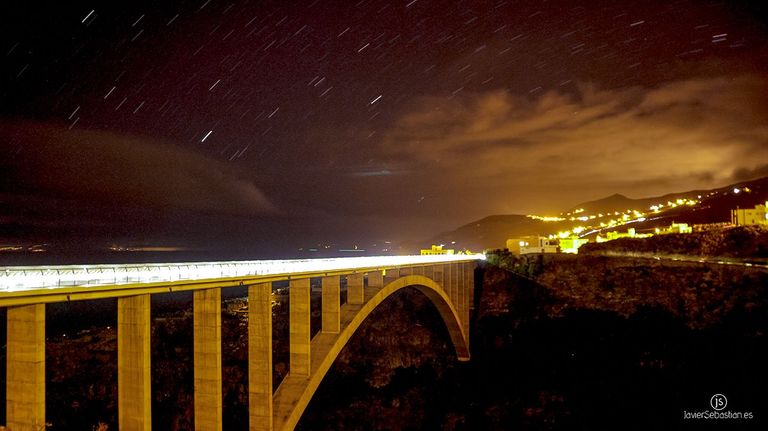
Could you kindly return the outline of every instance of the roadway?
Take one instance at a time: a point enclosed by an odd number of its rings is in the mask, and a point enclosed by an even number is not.
[[[0,267],[0,306],[29,303],[32,296],[38,298],[37,302],[51,302],[123,296],[147,293],[157,293],[218,287],[232,287],[264,282],[331,275],[342,275],[404,267],[478,260],[486,258],[481,254],[467,255],[439,255],[375,256],[335,258],[209,262],[159,263],[113,265],[10,266]]]

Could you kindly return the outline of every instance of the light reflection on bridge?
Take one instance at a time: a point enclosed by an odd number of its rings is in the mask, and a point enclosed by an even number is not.
[[[92,286],[187,281],[195,281],[236,277],[273,276],[361,269],[430,264],[440,262],[465,261],[469,259],[483,259],[483,255],[415,255],[411,256],[382,256],[312,259],[204,262],[104,265],[20,266],[0,267],[0,293],[36,289],[81,286]]]

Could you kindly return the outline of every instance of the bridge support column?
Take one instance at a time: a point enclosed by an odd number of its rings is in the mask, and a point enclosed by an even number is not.
[[[381,270],[377,270],[375,271],[368,272],[368,287],[380,289],[384,286],[384,276]]]
[[[248,309],[248,329],[249,363],[248,367],[249,377],[249,431],[273,431],[272,361],[272,334],[271,283],[261,283],[248,287],[249,302]]]
[[[470,263],[465,263],[464,265],[464,298],[465,320],[464,324],[465,332],[467,335],[467,345],[469,345],[470,339],[469,335],[470,325],[470,312],[472,308],[474,293],[474,264]]]
[[[466,293],[467,287],[465,281],[465,265],[462,263],[455,263],[454,265],[456,280],[456,300],[462,327],[465,329],[465,336],[467,333],[466,328],[467,326],[468,316],[466,304]]]
[[[453,269],[451,264],[443,264],[443,283],[445,291],[449,298],[454,308],[458,311],[457,306],[455,302],[455,287],[452,275]]]
[[[466,281],[468,288],[468,309],[474,308],[474,276],[475,264],[471,262],[465,264],[466,266],[466,270],[465,274],[467,278],[466,277]]]
[[[9,430],[16,431],[34,431],[46,429],[45,422],[45,304],[41,304],[7,307],[7,357],[6,410],[7,414],[6,425]]]
[[[150,338],[151,330],[150,307],[150,294],[118,298],[118,314],[117,318],[118,346],[118,427],[121,431],[151,431],[151,393]]]
[[[450,266],[450,271],[452,291],[452,301],[459,315],[459,318],[463,321],[463,312],[461,298],[461,293],[462,287],[460,283],[462,279],[460,273],[460,265],[456,263],[452,263]]]
[[[311,364],[310,357],[310,278],[294,279],[290,280],[289,305],[289,358],[290,374],[297,376],[304,376],[309,377]]]
[[[456,283],[458,287],[459,315],[461,316],[461,324],[464,329],[464,333],[469,339],[467,331],[469,319],[469,313],[467,289],[470,289],[466,282],[466,265],[459,263],[456,266],[458,279]]]
[[[437,265],[433,265],[432,268],[433,277],[432,278],[446,293],[448,292],[447,287],[445,283],[444,272],[444,265],[439,264]]]
[[[422,267],[422,271],[424,276],[431,279],[435,282],[434,275],[434,266],[430,265]]]
[[[193,302],[193,328],[194,406],[194,422],[196,430],[205,431],[214,431],[222,429],[222,368],[221,345],[221,290],[216,288],[194,291]]]
[[[390,268],[385,271],[384,280],[384,284],[387,284],[399,278],[400,276],[400,269],[398,268]]]
[[[340,276],[327,276],[322,278],[322,312],[322,332],[333,333],[339,333],[340,329]]]
[[[347,285],[347,303],[353,305],[360,305],[364,303],[364,278],[362,273],[358,273],[354,274],[346,275]]]

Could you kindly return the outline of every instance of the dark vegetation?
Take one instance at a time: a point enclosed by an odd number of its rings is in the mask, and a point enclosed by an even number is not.
[[[768,226],[750,226],[726,227],[706,230],[689,234],[677,234],[659,235],[644,239],[628,238],[623,238],[602,243],[587,243],[579,249],[579,254],[630,253],[639,253],[694,256],[703,256],[768,259]]]
[[[375,386],[366,382],[388,364],[378,361],[373,369],[368,367],[372,358],[403,355],[422,346],[406,341],[374,356],[357,353],[358,361],[350,364],[340,359],[322,385],[300,423],[302,429],[439,429],[462,430],[552,429],[677,429],[702,425],[682,421],[683,411],[706,410],[712,393],[727,393],[735,409],[754,412],[758,418],[747,425],[750,430],[766,425],[760,413],[768,413],[768,399],[763,390],[768,374],[763,365],[768,359],[765,331],[768,326],[768,273],[760,270],[744,271],[712,265],[678,263],[669,267],[658,265],[644,267],[636,261],[613,258],[520,259],[499,254],[477,275],[484,280],[476,303],[472,337],[472,360],[466,364],[455,363],[448,347],[445,355],[434,357],[429,354],[423,364],[397,368],[395,375],[408,376],[410,385],[394,378],[387,386]],[[380,313],[389,313],[389,331],[404,332],[413,324],[394,302]],[[363,328],[351,346],[379,346],[380,333]],[[445,330],[435,315],[431,323],[437,335]],[[525,278],[497,265],[523,272]],[[729,422],[727,429],[744,424]]]

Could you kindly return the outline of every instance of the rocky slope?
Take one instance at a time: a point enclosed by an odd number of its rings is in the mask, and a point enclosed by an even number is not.
[[[700,328],[717,325],[733,313],[755,313],[765,309],[768,298],[768,271],[756,268],[749,268],[709,263],[695,263],[664,260],[595,256],[561,256],[545,262],[536,278],[536,282],[546,287],[556,301],[547,311],[551,317],[561,316],[568,309],[587,309],[607,311],[625,317],[633,316],[642,308],[655,308],[669,314],[689,327]]]
[[[768,259],[768,227],[762,226],[740,226],[716,228],[689,234],[677,234],[659,235],[648,238],[623,238],[602,243],[587,243],[579,249],[579,254],[636,253],[642,253],[664,255],[706,256],[721,257],[750,258]]]
[[[768,376],[762,364],[768,356],[765,334],[768,327],[768,271],[708,264],[652,261],[645,259],[594,257],[567,257],[563,259],[505,261],[531,278],[521,277],[497,266],[486,267],[472,332],[472,360],[463,366],[423,352],[429,360],[405,363],[382,361],[376,358],[413,355],[424,343],[380,341],[379,332],[364,329],[350,346],[356,361],[341,361],[334,367],[302,419],[301,429],[448,429],[452,430],[561,429],[677,429],[685,426],[681,419],[683,410],[704,410],[712,391],[727,390],[743,410],[768,411],[761,383]],[[409,317],[397,307],[387,307],[389,332],[408,331],[402,322]],[[390,374],[386,367],[395,367],[396,378],[384,385],[375,375]],[[366,355],[366,348],[377,353]],[[442,328],[438,320],[433,328]]]

